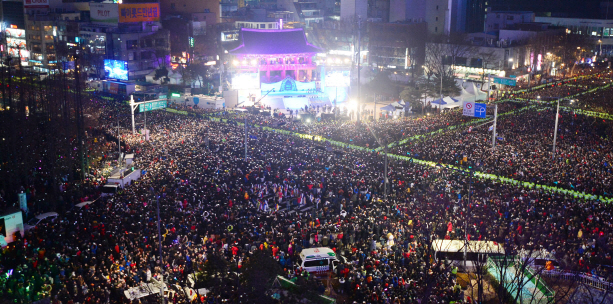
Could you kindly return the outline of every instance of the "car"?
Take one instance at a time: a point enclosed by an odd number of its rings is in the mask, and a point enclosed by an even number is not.
[[[48,213],[43,213],[36,216],[28,221],[24,226],[24,230],[26,231],[30,230],[34,228],[38,225],[42,223],[49,223],[54,220],[58,217],[58,213],[54,212],[46,212]]]

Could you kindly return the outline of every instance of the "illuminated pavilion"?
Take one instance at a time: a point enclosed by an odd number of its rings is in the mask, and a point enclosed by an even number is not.
[[[241,33],[242,43],[240,46],[230,51],[229,54],[234,56],[232,63],[232,68],[238,73],[259,73],[259,77],[262,82],[269,83],[283,80],[289,77],[297,81],[306,82],[310,82],[314,80],[314,70],[318,69],[312,58],[319,53],[323,53],[323,50],[308,43],[305,33],[302,29],[288,29],[280,30],[248,29],[244,28]]]

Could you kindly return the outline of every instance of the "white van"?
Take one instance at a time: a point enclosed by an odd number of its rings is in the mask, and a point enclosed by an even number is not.
[[[310,273],[318,275],[324,275],[330,271],[334,271],[337,267],[340,262],[335,252],[329,248],[325,247],[319,247],[313,248],[303,249],[299,255],[298,266]]]
[[[46,212],[48,213],[43,213],[38,215],[31,219],[24,225],[24,229],[27,231],[32,229],[34,228],[41,223],[50,223],[58,217],[58,213],[54,212]]]
[[[108,185],[104,185],[101,189],[101,196],[112,196],[116,194],[117,194],[119,188],[120,187],[114,184],[106,184]]]

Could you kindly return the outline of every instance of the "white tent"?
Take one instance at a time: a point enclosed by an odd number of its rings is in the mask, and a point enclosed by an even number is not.
[[[460,101],[470,101],[485,100],[487,95],[485,92],[480,91],[480,89],[476,86],[474,82],[473,82],[466,81],[461,84],[461,93],[459,97]]]
[[[436,100],[431,103],[433,107],[441,109],[454,108],[458,108],[462,105],[462,101],[457,99],[452,98],[448,96],[441,99]]]

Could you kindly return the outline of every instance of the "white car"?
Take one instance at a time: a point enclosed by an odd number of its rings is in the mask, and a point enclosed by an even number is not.
[[[41,223],[49,223],[58,217],[58,213],[54,212],[46,212],[48,213],[43,213],[36,216],[28,221],[24,226],[24,230],[27,231],[34,228]]]

